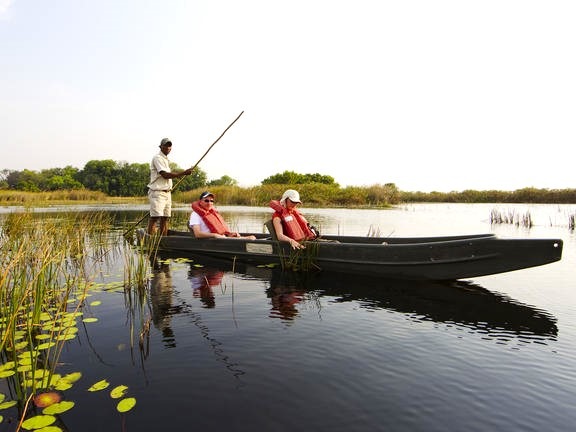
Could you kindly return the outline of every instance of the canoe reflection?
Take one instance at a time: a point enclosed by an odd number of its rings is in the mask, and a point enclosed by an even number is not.
[[[299,317],[304,309],[321,309],[324,302],[355,302],[361,309],[394,311],[403,314],[407,319],[419,322],[433,322],[467,329],[485,338],[500,341],[515,339],[525,342],[543,342],[556,339],[558,332],[556,318],[547,312],[536,307],[518,302],[511,298],[468,281],[439,282],[435,281],[409,281],[389,280],[376,277],[323,272],[308,274],[301,274],[237,263],[232,270],[230,262],[189,255],[196,263],[201,262],[204,266],[200,271],[205,274],[209,287],[205,287],[206,303],[214,305],[211,281],[220,281],[224,272],[233,272],[269,284],[266,293],[271,305],[269,316],[290,322]],[[195,274],[191,265],[190,274]]]
[[[373,310],[384,309],[402,313],[409,319],[422,322],[429,321],[467,328],[491,338],[503,339],[518,338],[528,341],[536,341],[541,338],[555,339],[558,332],[555,318],[545,311],[518,302],[506,296],[488,290],[477,284],[465,281],[444,282],[418,282],[385,280],[377,278],[327,273],[322,273],[304,279],[291,274],[273,273],[268,294],[271,298],[280,294],[298,293],[300,299],[305,298],[331,297],[332,302],[355,302],[359,307]],[[290,317],[295,317],[298,312],[292,311]]]

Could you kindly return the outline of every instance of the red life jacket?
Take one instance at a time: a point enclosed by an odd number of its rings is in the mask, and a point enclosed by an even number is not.
[[[307,240],[315,238],[315,234],[311,231],[305,218],[299,211],[294,208],[290,211],[285,207],[281,205],[279,201],[273,199],[269,204],[270,207],[275,210],[273,218],[277,217],[281,218],[284,234],[297,241]]]
[[[212,207],[210,210],[206,210],[200,206],[199,201],[196,201],[191,204],[193,211],[200,215],[203,220],[212,233],[216,233],[221,234],[228,236],[231,232],[229,228],[221,216],[216,209]]]

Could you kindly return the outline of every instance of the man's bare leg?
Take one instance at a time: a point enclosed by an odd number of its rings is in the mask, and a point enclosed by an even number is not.
[[[161,217],[160,220],[160,233],[163,237],[164,236],[168,235],[169,224],[169,220],[171,220],[167,217]]]
[[[159,218],[157,217],[150,217],[148,222],[148,226],[147,231],[149,235],[153,235],[155,234],[157,230],[156,228],[156,224]]]

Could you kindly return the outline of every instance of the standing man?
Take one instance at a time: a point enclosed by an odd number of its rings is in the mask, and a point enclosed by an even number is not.
[[[156,225],[159,221],[161,235],[167,235],[171,213],[171,199],[172,179],[191,174],[192,170],[188,169],[180,172],[171,172],[169,164],[168,155],[171,151],[172,143],[168,138],[162,138],[160,145],[160,152],[153,157],[150,166],[150,182],[148,185],[148,194],[150,205],[150,214],[148,226],[148,233],[152,235],[157,232]]]

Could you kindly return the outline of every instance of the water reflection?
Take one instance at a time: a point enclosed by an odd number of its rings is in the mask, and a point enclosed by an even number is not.
[[[154,325],[162,333],[164,346],[171,348],[176,347],[176,341],[171,324],[172,315],[179,313],[181,309],[181,305],[175,304],[173,300],[174,288],[169,264],[160,260],[155,259],[152,266],[153,270],[153,276],[150,282],[150,301],[152,321]]]
[[[504,295],[488,290],[477,284],[465,281],[443,282],[434,282],[394,281],[377,278],[330,273],[321,273],[305,278],[290,274],[278,274],[274,273],[271,278],[270,297],[280,290],[285,293],[298,292],[301,298],[305,292],[307,297],[315,301],[319,297],[331,297],[330,301],[341,303],[354,302],[361,308],[375,311],[381,309],[402,313],[408,319],[418,322],[432,321],[450,326],[464,327],[489,339],[505,342],[514,339],[518,339],[524,342],[535,342],[556,339],[558,331],[555,318],[545,311],[516,301]],[[291,319],[297,315],[296,311],[291,313]]]
[[[269,317],[274,318],[279,318],[285,320],[290,321],[296,318],[299,312],[297,306],[304,300],[305,290],[300,287],[290,285],[290,284],[274,283],[267,290],[267,295],[271,300],[271,305],[272,305]]]
[[[215,308],[215,297],[213,287],[218,286],[222,283],[224,272],[218,269],[210,268],[198,268],[191,265],[188,273],[188,277],[191,282],[191,286],[193,290],[193,297],[199,298],[205,308]]]
[[[211,328],[204,321],[201,314],[195,311],[192,303],[187,298],[187,290],[180,286],[175,285],[171,273],[171,262],[170,257],[158,256],[153,259],[153,273],[150,285],[150,299],[153,325],[162,332],[164,347],[169,348],[177,348],[177,339],[171,324],[172,318],[178,315],[188,316],[191,322],[199,331],[203,339],[207,341],[215,356],[235,378],[239,378],[245,373],[238,363],[234,362],[225,351],[223,342],[213,335]],[[192,298],[201,300],[202,308],[214,309],[216,305],[213,287],[221,285],[225,272],[217,268],[205,267],[196,267],[195,263],[184,260],[188,265],[187,275],[192,291]]]
[[[342,303],[355,302],[360,308],[373,311],[386,310],[403,314],[405,318],[417,322],[431,322],[467,329],[471,332],[479,334],[484,338],[504,343],[513,340],[529,343],[534,342],[544,343],[548,340],[555,340],[558,333],[556,318],[544,310],[518,302],[502,294],[488,290],[477,284],[465,281],[444,282],[426,281],[421,282],[388,280],[380,278],[324,272],[306,275],[240,264],[233,271],[267,283],[266,295],[270,302],[269,318],[281,319],[288,323],[300,317],[302,307],[320,309],[323,301]],[[190,266],[189,275],[195,294],[203,303],[204,307],[214,307],[216,300],[212,287],[220,284],[225,272],[231,271],[230,263],[217,260],[209,260],[205,257],[193,257],[205,265],[200,270]],[[173,305],[165,310],[174,311]]]

